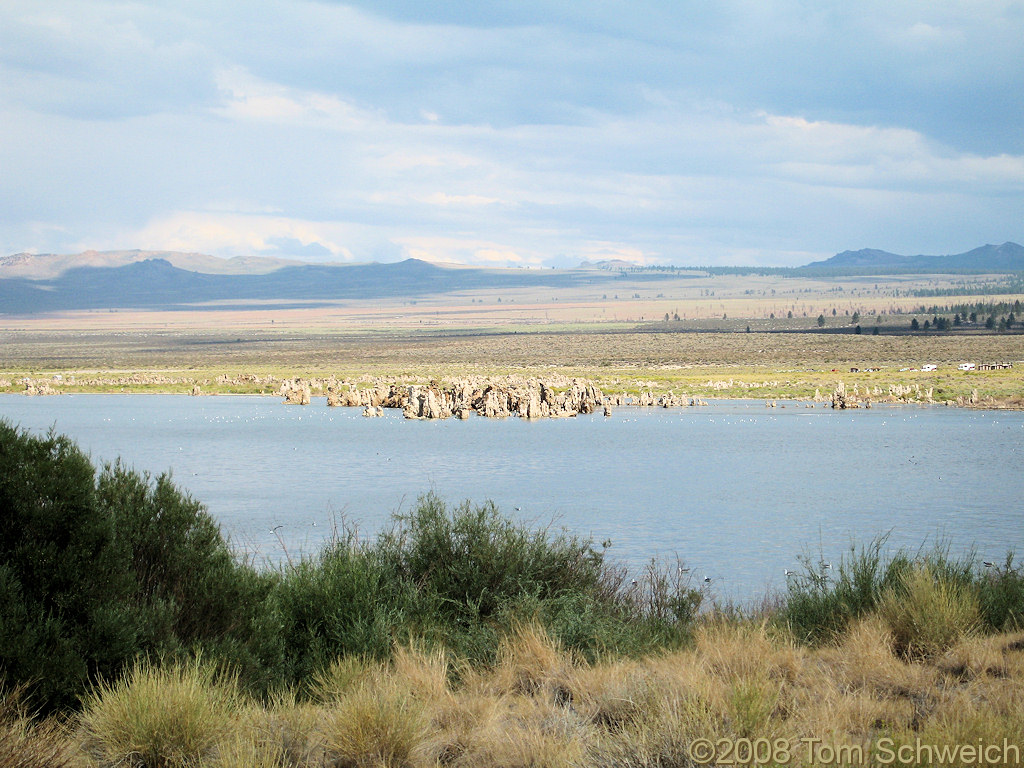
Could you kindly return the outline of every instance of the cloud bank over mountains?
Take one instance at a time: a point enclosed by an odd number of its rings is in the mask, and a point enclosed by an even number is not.
[[[563,266],[612,258],[637,263],[797,265],[829,256],[842,246],[869,245],[897,252],[958,252],[978,244],[1024,238],[1024,3],[748,3],[500,3],[326,2],[271,0],[235,3],[9,0],[0,14],[0,252],[137,248],[334,261],[396,261],[407,258],[497,266]]]

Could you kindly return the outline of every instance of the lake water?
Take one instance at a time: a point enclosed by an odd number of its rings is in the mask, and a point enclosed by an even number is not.
[[[614,414],[529,422],[523,420],[407,421],[395,410],[378,419],[363,418],[360,409],[327,408],[321,398],[308,407],[284,406],[277,397],[193,397],[166,395],[68,395],[36,398],[0,394],[0,416],[37,432],[53,427],[75,439],[98,463],[121,457],[128,465],[157,474],[171,469],[175,481],[205,503],[237,547],[272,560],[314,552],[342,516],[372,537],[394,511],[410,509],[419,495],[432,490],[451,502],[493,500],[502,511],[534,525],[554,524],[611,544],[611,554],[636,568],[652,557],[684,559],[697,581],[709,575],[714,594],[737,599],[754,598],[785,583],[784,568],[795,568],[801,554],[836,562],[849,547],[889,533],[888,546],[927,547],[941,538],[957,553],[973,548],[985,559],[1002,559],[1008,549],[1024,550],[1024,413],[913,406],[877,406],[869,410],[839,411],[796,403],[768,410],[762,401],[732,401],[681,409],[617,408]]]

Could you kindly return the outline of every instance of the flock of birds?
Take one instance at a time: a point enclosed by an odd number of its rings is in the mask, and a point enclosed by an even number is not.
[[[819,562],[819,565],[822,571],[831,571],[833,567],[831,562],[825,561],[824,560]],[[799,576],[798,572],[786,568],[784,571],[784,575],[788,578],[792,576]]]

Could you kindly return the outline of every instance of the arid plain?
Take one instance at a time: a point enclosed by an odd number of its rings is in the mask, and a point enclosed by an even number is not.
[[[1019,406],[1024,394],[1024,336],[1018,326],[1000,333],[985,328],[983,318],[941,331],[910,331],[913,318],[923,324],[949,307],[1020,300],[1022,296],[995,293],[996,276],[918,275],[816,279],[767,275],[711,275],[694,271],[651,279],[649,273],[629,274],[591,286],[473,290],[408,298],[312,302],[246,302],[233,307],[193,305],[166,310],[95,310],[1,317],[0,391],[24,391],[28,382],[46,383],[55,391],[189,391],[197,384],[204,393],[267,392],[266,378],[331,377],[359,386],[382,381],[417,383],[469,375],[543,377],[554,373],[591,379],[607,392],[635,393],[643,390],[706,397],[797,398],[828,392],[840,381],[875,391],[912,386],[939,402],[970,398],[990,405]],[[961,371],[959,364],[1018,364],[1013,368]]]

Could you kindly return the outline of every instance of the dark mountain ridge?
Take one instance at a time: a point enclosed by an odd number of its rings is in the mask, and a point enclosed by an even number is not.
[[[901,255],[875,249],[864,249],[856,251],[844,251],[826,260],[810,263],[804,268],[880,268],[891,269],[902,268],[915,271],[932,269],[940,272],[959,271],[991,271],[995,272],[1024,271],[1024,246],[1011,242],[1000,245],[985,245],[960,254],[934,256],[924,255]]]
[[[300,264],[261,274],[214,274],[180,269],[161,257],[114,267],[74,267],[51,279],[39,280],[24,278],[0,279],[0,313],[19,314],[76,309],[119,308],[182,308],[197,304],[218,305],[268,301],[309,303],[378,298],[415,297],[463,290],[537,286],[562,287],[615,280],[619,275],[582,270],[521,270],[442,267],[417,259],[385,264],[325,265]]]
[[[569,287],[585,285],[607,285],[609,292],[619,280],[654,282],[667,279],[696,278],[710,274],[769,274],[784,277],[812,276],[826,278],[866,274],[1024,272],[1024,247],[1008,241],[1000,246],[986,245],[961,254],[942,256],[905,256],[874,249],[843,252],[828,259],[797,268],[717,267],[687,269],[658,267],[625,269],[624,263],[613,262],[576,269],[502,269],[439,265],[416,259],[392,263],[324,264],[239,258],[231,261],[199,254],[91,251],[75,256],[17,254],[0,259],[0,314],[27,314],[62,310],[119,308],[186,309],[202,303],[206,308],[260,306],[272,300],[276,306],[296,306],[350,300],[410,298],[472,290],[497,290],[514,287]]]

